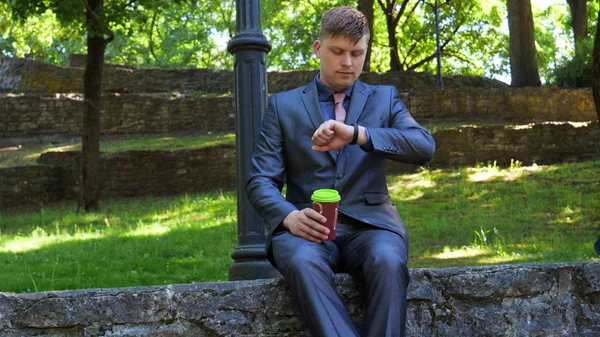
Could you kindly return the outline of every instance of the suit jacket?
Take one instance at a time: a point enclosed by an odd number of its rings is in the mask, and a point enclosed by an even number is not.
[[[269,260],[275,265],[270,247],[272,235],[283,229],[282,221],[290,212],[312,206],[311,195],[314,190],[324,188],[336,189],[341,195],[339,212],[368,224],[398,233],[408,243],[408,236],[395,206],[390,199],[386,182],[386,159],[405,163],[424,164],[432,159],[435,148],[434,140],[430,133],[415,121],[400,98],[394,86],[370,86],[357,79],[352,92],[345,124],[357,123],[367,128],[374,148],[372,152],[366,152],[358,145],[347,145],[339,151],[318,152],[311,149],[311,136],[324,121],[319,105],[317,87],[314,81],[307,86],[272,95],[262,121],[261,131],[252,160],[252,165],[246,187],[249,201],[263,219],[268,232],[266,248]],[[287,189],[285,198],[281,193],[284,183]]]

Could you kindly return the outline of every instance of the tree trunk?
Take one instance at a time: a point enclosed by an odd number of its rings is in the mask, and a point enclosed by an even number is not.
[[[534,33],[533,18],[530,0],[507,0],[509,30],[510,36],[510,57],[512,84],[511,85],[515,87],[536,86],[540,86],[541,82],[539,76]]]
[[[393,0],[394,1],[387,0],[385,3],[381,0],[377,0],[384,13],[386,17],[386,25],[388,33],[388,39],[390,51],[390,71],[403,71],[402,65],[399,58],[398,51],[398,43],[395,32],[397,25],[394,14],[397,1]],[[396,13],[397,16],[401,14]]]
[[[358,9],[364,14],[367,19],[369,24],[370,38],[368,42],[368,47],[363,68],[363,71],[368,72],[370,71],[370,61],[371,57],[372,43],[374,36],[373,28],[374,26],[374,0],[358,0]]]
[[[594,42],[593,57],[593,62],[594,66],[592,86],[593,94],[597,116],[600,122],[600,11],[599,9],[598,18],[598,23],[596,29],[596,33]]]
[[[573,31],[574,37],[574,41],[577,41],[581,39],[586,38],[588,33],[587,16],[587,0],[567,0],[570,8],[571,17],[571,24]]]
[[[88,34],[87,41],[87,61],[84,76],[84,102],[82,144],[81,171],[81,194],[79,202],[79,208],[88,211],[97,209],[99,204],[99,194],[98,177],[100,157],[99,145],[100,137],[100,118],[102,83],[102,75],[104,60],[104,53],[106,45],[101,28],[98,22],[98,17],[93,17],[91,14],[102,8],[104,0],[87,0],[89,5],[87,13]]]

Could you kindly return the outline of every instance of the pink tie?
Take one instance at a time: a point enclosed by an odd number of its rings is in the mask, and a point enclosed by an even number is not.
[[[344,107],[344,100],[346,96],[346,94],[344,93],[334,93],[333,96],[334,96],[335,108],[335,117],[336,121],[338,121],[344,123],[346,118],[346,111]]]

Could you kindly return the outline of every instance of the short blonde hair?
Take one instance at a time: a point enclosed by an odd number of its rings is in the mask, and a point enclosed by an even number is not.
[[[335,37],[342,36],[348,38],[356,44],[364,35],[370,35],[368,20],[363,13],[349,6],[342,6],[333,8],[325,12],[322,17],[319,38],[321,40],[330,37]]]

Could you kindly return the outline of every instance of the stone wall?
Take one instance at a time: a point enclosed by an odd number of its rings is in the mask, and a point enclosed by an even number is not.
[[[492,162],[496,160],[499,165],[509,165],[512,159],[518,160],[527,166],[534,163],[543,164],[594,159],[600,158],[600,148],[596,145],[600,143],[600,122],[592,123],[548,123],[511,127],[506,126],[466,127],[437,131],[434,135],[436,142],[436,151],[432,166],[450,166]]]
[[[216,71],[204,69],[171,69],[149,68],[122,68],[114,65],[105,67],[103,75],[103,91],[108,92],[129,92],[146,93],[180,91],[198,91],[223,94],[233,92],[234,75],[232,71]],[[83,68],[73,67],[65,67],[47,64],[27,59],[9,58],[0,58],[0,92],[27,92],[60,93],[83,92]],[[418,88],[435,87],[435,74],[410,72],[392,72],[390,73],[367,73],[362,77],[367,83],[396,85],[399,90]],[[268,92],[276,92],[293,88],[306,84],[314,78],[316,71],[291,71],[282,73],[274,72],[268,73]],[[496,80],[465,76],[445,76],[444,81],[446,87],[467,87],[496,88],[507,87],[505,83]]]
[[[600,122],[579,125],[567,123],[559,124],[548,123],[523,126],[520,130],[506,126],[468,127],[437,131],[433,135],[436,141],[436,154],[429,167],[443,167],[491,162],[495,162],[499,165],[508,165],[513,160],[518,160],[527,165],[534,163],[544,164],[600,158]],[[236,179],[235,144],[226,144],[207,148],[179,151],[132,151],[102,154],[100,173],[101,192],[102,196],[131,196],[147,194],[166,195],[235,188]],[[66,198],[74,198],[78,191],[77,179],[79,170],[79,152],[48,152],[41,155],[38,161],[42,164],[61,168],[55,181],[59,182]],[[413,171],[418,167],[412,165],[402,164],[388,161],[388,173],[401,173]],[[11,182],[5,189],[9,189],[17,183]],[[10,181],[17,181],[21,179],[18,175]]]
[[[112,66],[104,68],[103,77],[103,92],[131,92],[146,93],[180,91],[199,91],[217,93],[226,93],[232,91],[233,83],[233,73],[229,71],[216,71],[204,69],[174,69],[168,70],[156,68],[133,69],[129,68],[121,68]],[[73,68],[47,64],[26,59],[0,58],[0,91],[17,93],[26,92],[55,93],[83,93],[83,78],[84,68]]]
[[[436,121],[486,122],[525,123],[548,121],[588,121],[597,119],[591,89],[572,90],[543,87],[539,88],[505,89],[483,89],[471,88],[435,90],[429,89],[402,92],[401,97],[417,120],[421,122]],[[235,106],[232,96],[211,97],[180,94],[129,94],[107,93],[103,95],[101,117],[101,133],[153,133],[187,131],[202,132],[235,132]],[[79,134],[82,124],[83,98],[82,94],[0,94],[0,137],[28,136],[67,133]]]
[[[54,166],[26,166],[20,167],[0,168],[0,207],[5,206],[14,206],[30,204],[35,204],[39,205],[45,203],[64,199],[64,189],[61,179],[61,168]]]
[[[591,89],[562,89],[555,87],[529,87],[523,88],[486,89],[470,88],[448,88],[444,90],[424,89],[400,93],[402,98],[413,115],[420,119],[431,119],[443,121],[455,120],[463,122],[480,121],[498,123],[524,123],[554,121],[594,121],[598,119],[596,112]]]
[[[227,190],[235,188],[236,178],[235,145],[231,144],[190,150],[174,151],[132,151],[102,154],[99,172],[100,194],[104,196],[133,196],[146,194],[161,195],[169,195],[222,189]],[[78,193],[78,181],[80,153],[72,152],[48,152],[41,155],[38,161],[42,164],[59,167],[63,170],[62,183],[67,198],[75,198]]]
[[[235,132],[235,110],[232,97],[209,97],[195,98],[183,95],[149,94],[129,94],[107,93],[103,95],[101,115],[101,130],[102,134],[117,133],[153,133],[187,131],[204,132]],[[79,134],[82,128],[83,94],[0,94],[0,137],[16,137],[57,134]]]
[[[196,336],[201,337],[308,336],[305,326],[291,299],[289,290],[280,279],[113,289],[103,289],[25,294],[0,293],[0,335],[5,337],[40,336],[73,337],[123,337]],[[437,269],[412,269],[408,292],[407,337],[446,336],[576,336],[587,337],[600,336],[600,263],[563,263],[559,264],[533,264]],[[364,296],[355,282],[344,273],[336,277],[337,289],[354,322],[359,326],[364,312]]]

